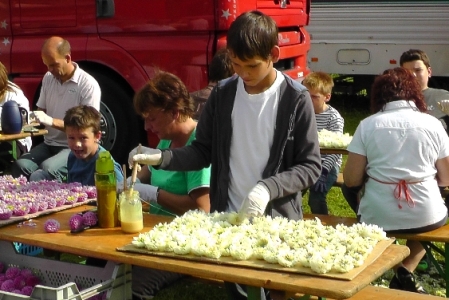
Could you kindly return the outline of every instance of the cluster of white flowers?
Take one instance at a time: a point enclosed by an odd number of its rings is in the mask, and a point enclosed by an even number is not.
[[[352,138],[347,132],[343,134],[339,132],[335,132],[324,129],[318,132],[318,134],[319,144],[321,148],[339,148],[346,149],[350,142],[351,142]]]
[[[339,225],[335,227],[323,225],[319,219],[295,221],[280,217],[272,218],[268,216],[253,218],[251,222],[247,219],[240,220],[237,213],[215,213],[207,214],[201,211],[194,210],[174,219],[171,223],[161,223],[155,226],[151,231],[139,234],[132,242],[135,246],[158,252],[171,252],[181,255],[191,254],[198,256],[217,259],[221,257],[231,257],[236,260],[244,260],[257,259],[287,267],[304,267],[311,268],[314,272],[323,274],[329,272],[345,273],[356,267],[361,266],[366,258],[370,254],[377,242],[386,239],[386,234],[383,229],[375,225],[357,224],[351,226]]]

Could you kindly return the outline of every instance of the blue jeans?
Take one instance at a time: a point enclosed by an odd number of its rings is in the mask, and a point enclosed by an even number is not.
[[[341,167],[337,165],[329,171],[327,178],[326,184],[326,188],[324,192],[319,192],[315,191],[315,184],[310,187],[309,192],[309,199],[308,203],[310,207],[313,214],[321,214],[328,215],[328,208],[326,198],[329,191],[337,179],[339,172],[340,168]]]
[[[39,169],[46,171],[54,179],[60,182],[64,182],[67,177],[67,161],[70,150],[66,147],[54,146],[50,146],[44,143],[42,143],[31,149],[30,152],[23,155],[11,165],[12,176],[16,178],[22,175],[29,179],[32,173]]]

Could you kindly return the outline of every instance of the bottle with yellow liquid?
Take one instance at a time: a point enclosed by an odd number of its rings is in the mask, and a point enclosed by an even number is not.
[[[117,202],[116,185],[116,179],[113,160],[109,151],[99,152],[99,156],[96,162],[95,183],[97,191],[97,207],[98,223],[101,228],[110,228],[119,226]]]
[[[143,217],[142,206],[139,195],[139,192],[134,190],[127,190],[122,192],[119,196],[120,217],[121,227],[122,231],[126,233],[135,233],[140,232],[143,228]]]

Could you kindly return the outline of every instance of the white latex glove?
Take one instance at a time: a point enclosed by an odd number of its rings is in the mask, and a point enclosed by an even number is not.
[[[239,215],[244,218],[245,217],[258,216],[262,216],[270,199],[270,195],[268,190],[263,183],[259,183],[250,191],[248,195],[244,200],[239,210]]]
[[[439,107],[441,111],[448,115],[449,115],[449,100],[442,100],[438,102]]]
[[[131,169],[136,161],[138,164],[153,165],[159,165],[161,162],[162,158],[162,154],[161,150],[145,147],[141,147],[140,152],[140,154],[137,154],[138,149],[139,147],[138,146],[129,153],[128,162]]]
[[[53,118],[47,115],[44,111],[41,111],[37,110],[39,111],[34,111],[33,113],[36,119],[36,121],[40,123],[41,124],[48,126],[52,126],[53,124]]]
[[[134,190],[139,192],[140,196],[145,202],[156,203],[157,203],[158,189],[159,188],[148,184],[137,183],[137,181],[134,186]]]

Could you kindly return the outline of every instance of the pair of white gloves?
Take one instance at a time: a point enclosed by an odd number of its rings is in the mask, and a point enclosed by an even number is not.
[[[257,183],[244,200],[239,210],[239,214],[243,217],[260,216],[264,215],[264,212],[270,200],[270,194],[264,183]],[[145,147],[140,147],[140,152],[138,155],[139,147],[136,147],[129,153],[128,162],[131,169],[135,163],[147,165],[160,165],[162,161],[162,150]],[[141,194],[141,197],[146,200],[143,195],[144,194],[149,196],[154,194],[154,187],[157,193],[157,188],[149,185],[144,185],[153,188],[145,188]],[[140,188],[136,182],[134,188],[140,192]]]

